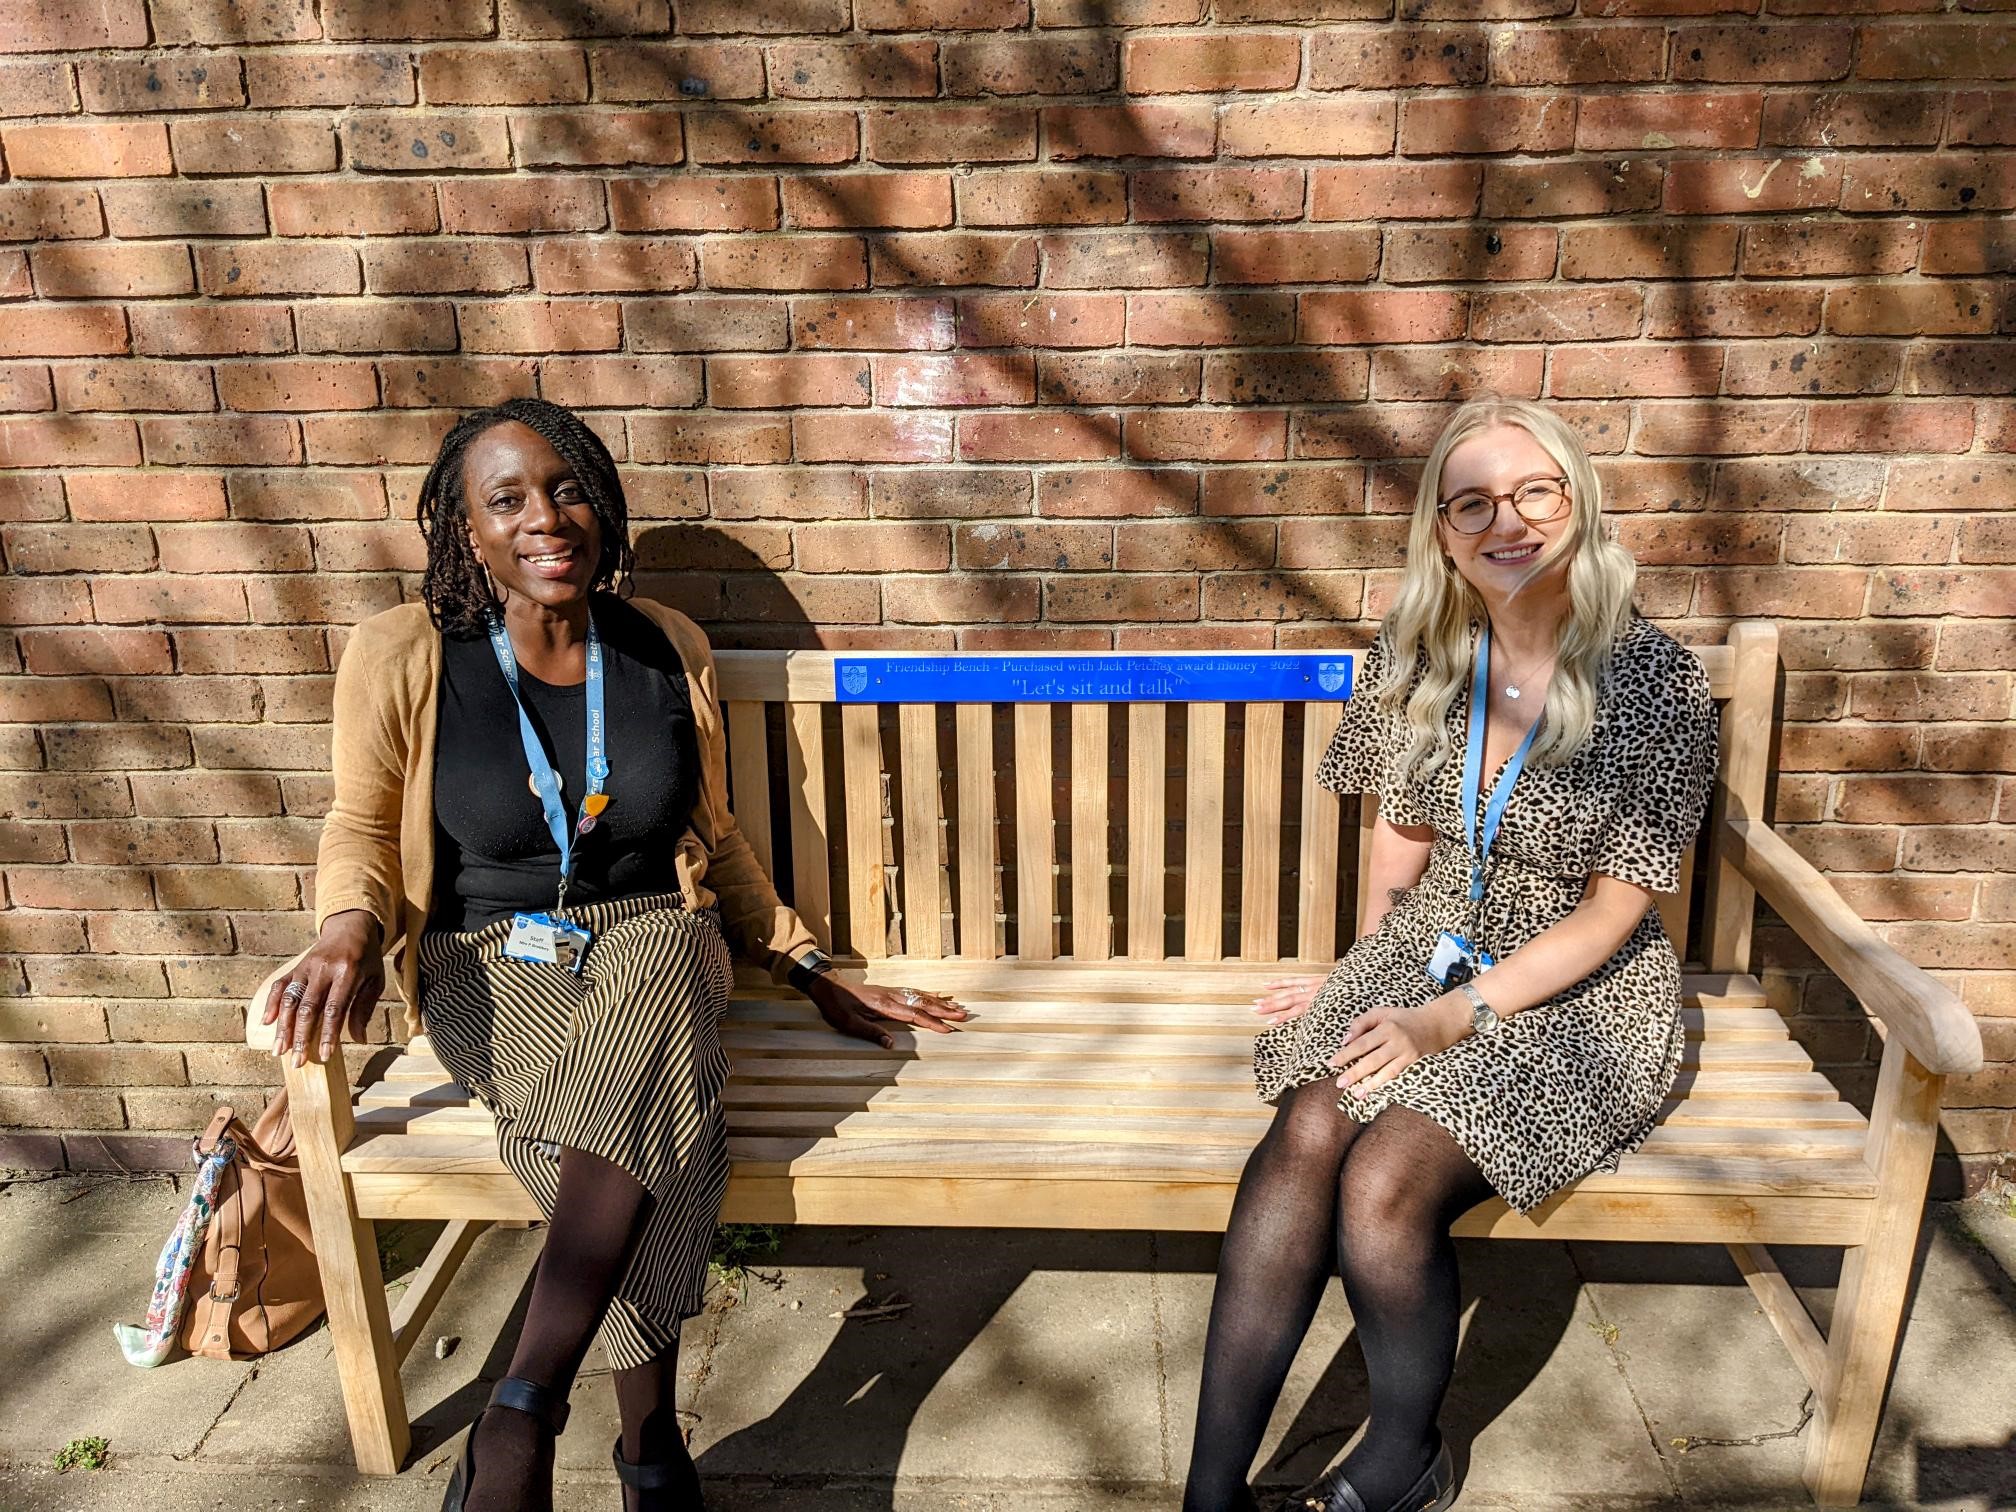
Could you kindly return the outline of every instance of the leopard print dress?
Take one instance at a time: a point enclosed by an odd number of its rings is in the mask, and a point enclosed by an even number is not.
[[[1572,911],[1596,871],[1663,893],[1676,887],[1682,854],[1700,827],[1716,768],[1717,726],[1705,672],[1694,655],[1636,614],[1616,640],[1592,735],[1568,761],[1552,767],[1526,765],[1512,793],[1489,857],[1483,904],[1471,904],[1460,786],[1468,707],[1467,687],[1453,700],[1448,719],[1453,755],[1436,773],[1403,779],[1395,767],[1406,742],[1400,717],[1380,714],[1371,695],[1391,652],[1383,637],[1358,668],[1357,689],[1316,775],[1325,786],[1342,794],[1377,792],[1382,815],[1400,825],[1430,825],[1437,831],[1423,879],[1397,898],[1375,931],[1352,945],[1304,1016],[1260,1035],[1254,1054],[1256,1084],[1264,1101],[1336,1073],[1328,1064],[1354,1019],[1376,1005],[1417,1006],[1441,992],[1424,969],[1442,929],[1467,933],[1498,961]],[[1496,1034],[1467,1036],[1368,1094],[1342,1093],[1339,1108],[1362,1123],[1394,1104],[1414,1108],[1449,1131],[1511,1208],[1529,1212],[1557,1190],[1593,1172],[1610,1171],[1647,1137],[1675,1081],[1683,1045],[1679,964],[1656,908],[1650,908],[1615,955],[1564,993],[1508,1018]],[[1478,822],[1496,772],[1481,785]]]

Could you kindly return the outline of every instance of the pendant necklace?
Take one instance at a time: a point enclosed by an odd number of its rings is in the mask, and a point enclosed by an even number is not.
[[[1519,700],[1523,694],[1519,684],[1550,667],[1558,657],[1558,649],[1554,656],[1550,656],[1540,667],[1535,668],[1534,672],[1515,681],[1508,680],[1501,688],[1505,696],[1513,700]]]

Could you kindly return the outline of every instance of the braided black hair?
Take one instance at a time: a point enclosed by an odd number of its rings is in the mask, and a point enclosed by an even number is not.
[[[541,436],[570,467],[600,526],[601,546],[592,588],[620,590],[628,584],[635,560],[628,529],[627,506],[614,459],[598,435],[572,410],[541,398],[516,398],[463,416],[448,433],[423,483],[418,503],[419,524],[428,546],[421,592],[435,628],[458,639],[483,635],[489,615],[499,607],[470,541],[463,489],[463,466],[469,444],[496,425],[518,422]]]

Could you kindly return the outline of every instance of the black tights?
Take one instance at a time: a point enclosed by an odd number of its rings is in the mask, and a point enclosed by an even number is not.
[[[1454,1366],[1460,1311],[1455,1250],[1447,1229],[1457,1216],[1490,1195],[1489,1184],[1454,1139],[1431,1119],[1404,1107],[1390,1107],[1364,1126],[1339,1110],[1336,1082],[1328,1077],[1287,1094],[1244,1169],[1221,1254],[1206,1343],[1202,1384],[1184,1512],[1230,1512],[1250,1506],[1246,1478],[1285,1379],[1332,1271],[1340,1273],[1369,1375],[1371,1412],[1365,1436],[1344,1463],[1344,1472],[1372,1512],[1388,1508],[1425,1470],[1437,1444],[1435,1422]]]
[[[563,1147],[554,1212],[509,1374],[549,1388],[565,1397],[609,1305],[641,1231],[650,1198],[644,1187],[614,1163],[583,1151]],[[512,1410],[485,1411],[476,1428],[477,1477],[466,1501],[467,1512],[545,1512],[550,1509],[553,1456],[550,1435],[530,1417]],[[700,1507],[699,1483],[678,1426],[674,1401],[676,1354],[669,1354],[641,1367],[614,1373],[622,1420],[624,1457],[633,1463],[657,1462],[683,1467],[684,1475],[675,1474],[674,1505]],[[635,1494],[626,1490],[626,1505],[635,1505]]]

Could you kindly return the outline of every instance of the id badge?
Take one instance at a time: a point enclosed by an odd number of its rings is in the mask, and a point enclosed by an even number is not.
[[[1441,987],[1453,987],[1470,980],[1479,972],[1495,964],[1489,953],[1473,946],[1462,936],[1443,929],[1425,970],[1427,975]]]
[[[578,924],[543,913],[514,913],[511,931],[503,947],[504,957],[509,959],[557,965],[577,975],[582,971],[592,933]]]

